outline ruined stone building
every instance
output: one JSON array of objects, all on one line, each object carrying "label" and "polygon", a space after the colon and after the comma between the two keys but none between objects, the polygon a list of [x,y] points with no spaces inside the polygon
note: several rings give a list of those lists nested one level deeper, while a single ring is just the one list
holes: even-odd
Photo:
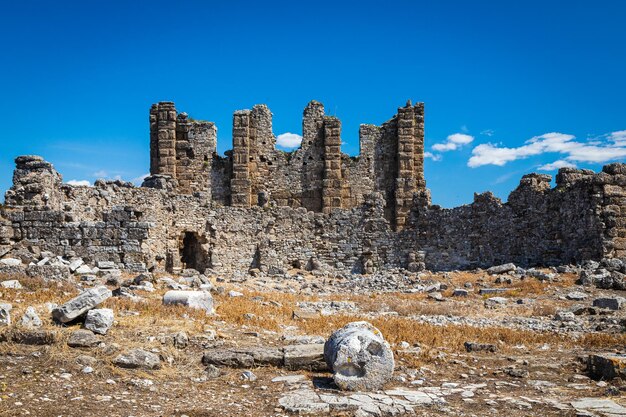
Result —
[{"label": "ruined stone building", "polygon": [[0,210],[0,256],[12,252],[23,257],[46,250],[67,258],[78,256],[93,262],[107,260],[132,270],[175,271],[185,268],[223,272],[256,268],[267,271],[282,271],[292,267],[333,269],[344,272],[367,273],[386,268],[447,269],[483,267],[511,261],[521,265],[554,265],[608,257],[626,257],[626,164],[609,164],[600,172],[561,168],[553,189],[550,175],[526,174],[505,204],[490,193],[475,195],[474,203],[448,210],[431,204],[424,177],[424,105],[408,103],[383,125],[360,125],[360,154],[353,158],[341,152],[341,121],[325,114],[323,104],[312,100],[303,111],[302,146],[291,153],[275,149],[271,112],[265,104],[233,113],[233,148],[223,156],[217,154],[217,128],[213,123],[193,120],[169,102],[160,102],[150,108],[150,175],[139,188],[125,182],[98,180],[93,187],[67,185],[51,164],[36,156],[18,156],[11,189],[6,193],[4,206]]}]

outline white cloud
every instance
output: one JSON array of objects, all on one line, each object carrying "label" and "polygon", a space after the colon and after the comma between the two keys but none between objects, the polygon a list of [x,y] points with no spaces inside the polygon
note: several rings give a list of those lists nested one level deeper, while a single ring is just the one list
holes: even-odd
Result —
[{"label": "white cloud", "polygon": [[597,163],[620,159],[626,157],[626,141],[621,145],[621,138],[626,136],[620,131],[604,136],[613,142],[579,142],[574,140],[575,136],[556,132],[548,133],[531,138],[522,146],[514,148],[501,147],[490,143],[477,145],[472,151],[472,155],[468,162],[468,167],[477,167],[485,165],[491,165],[502,166],[509,162],[546,153],[559,153],[565,155],[563,160],[573,165],[573,162],[593,162]]},{"label": "white cloud", "polygon": [[440,154],[434,154],[431,152],[426,151],[428,152],[424,152],[424,158],[429,158],[433,160],[434,161],[440,161],[442,157],[441,156]]},{"label": "white cloud", "polygon": [[277,136],[276,141],[277,145],[286,148],[296,148],[300,145],[302,140],[302,136],[292,133],[287,132]]},{"label": "white cloud", "polygon": [[565,160],[557,160],[557,161],[539,166],[538,169],[544,171],[550,171],[557,170],[564,167],[571,167],[575,169],[576,165],[572,163]]},{"label": "white cloud", "polygon": [[487,129],[480,132],[481,135],[489,136],[489,137],[493,136],[495,132],[494,131],[493,129]]},{"label": "white cloud", "polygon": [[138,186],[142,184],[144,179],[150,175],[151,174],[147,173],[145,174],[144,174],[132,179],[131,182]]},{"label": "white cloud", "polygon": [[437,151],[444,152],[449,151],[456,150],[464,145],[471,143],[474,139],[473,136],[461,133],[456,133],[448,136],[446,142],[433,145],[432,149]]},{"label": "white cloud", "polygon": [[92,175],[97,178],[104,178],[108,177],[108,175],[107,171],[103,170],[101,170],[94,172]]},{"label": "white cloud", "polygon": [[616,131],[609,134],[609,139],[614,142],[616,146],[626,146],[626,130],[622,130],[620,131]]},{"label": "white cloud", "polygon": [[67,184],[74,186],[91,186],[91,185],[90,181],[86,180],[69,180],[71,181],[67,181]]}]

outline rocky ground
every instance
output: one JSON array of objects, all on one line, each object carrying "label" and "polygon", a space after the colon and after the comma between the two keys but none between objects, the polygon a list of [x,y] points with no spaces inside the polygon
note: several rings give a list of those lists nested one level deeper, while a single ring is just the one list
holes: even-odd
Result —
[{"label": "rocky ground", "polygon": [[[0,276],[0,416],[287,416],[297,414],[352,416],[403,415],[508,416],[626,416],[626,294],[598,264],[584,269],[568,268],[525,271],[512,266],[486,271],[431,273],[407,273],[398,271],[370,276],[336,276],[292,270],[271,277],[259,271],[230,277],[202,275],[189,271],[181,276],[123,273],[103,266],[98,270],[82,270],[65,280],[15,274]],[[322,359],[323,342],[336,328],[363,319],[378,327],[393,350],[396,362],[394,376],[381,390],[373,392],[346,392],[338,389]],[[164,293],[173,290],[207,291],[213,299],[202,298],[186,305],[164,305]],[[64,304],[83,292],[84,301]]]}]

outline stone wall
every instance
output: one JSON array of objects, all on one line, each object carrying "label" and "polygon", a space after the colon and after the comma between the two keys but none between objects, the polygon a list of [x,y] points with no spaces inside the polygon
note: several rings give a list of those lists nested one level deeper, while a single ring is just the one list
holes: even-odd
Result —
[{"label": "stone wall", "polygon": [[52,165],[36,155],[17,157],[12,187],[6,194],[6,204],[0,208],[0,256],[36,257],[43,250],[68,258],[78,256],[89,262],[109,260],[131,270],[175,271],[186,268],[226,273],[256,269],[276,273],[295,267],[351,273],[371,273],[379,269],[404,268],[415,272],[424,266],[436,270],[483,267],[509,262],[524,266],[563,264],[607,257],[626,257],[626,164],[609,164],[600,172],[562,168],[552,189],[549,175],[526,174],[505,204],[490,193],[478,194],[472,204],[447,210],[431,204],[423,175],[423,106],[408,104],[383,126],[361,125],[359,157],[350,157],[340,152],[341,123],[337,118],[325,116],[322,103],[310,102],[303,113],[303,144],[291,154],[275,149],[271,112],[265,105],[234,113],[233,149],[223,157],[216,154],[216,128],[212,123],[192,121],[185,113],[178,114],[172,103],[159,103],[150,109],[151,174],[140,188],[121,181],[97,181],[93,187],[66,185]]},{"label": "stone wall", "polygon": [[[276,140],[272,128],[272,113],[266,105],[256,105],[250,110],[240,110],[233,114],[233,148],[224,159],[216,154],[217,131],[213,123],[205,122],[201,124],[191,121],[185,113],[177,114],[173,102],[163,102],[153,105],[150,112],[151,130],[151,175],[156,176],[169,175],[178,194],[205,193],[205,197],[222,205],[247,208],[271,203],[279,206],[304,207],[309,210],[328,213],[336,208],[352,208],[363,204],[366,195],[373,192],[383,193],[386,203],[386,217],[395,227],[402,228],[410,209],[413,193],[426,190],[423,169],[424,115],[423,102],[413,106],[409,103],[398,110],[398,114],[382,126],[363,125],[359,131],[361,150],[359,157],[353,158],[341,153],[341,123],[339,119],[325,115],[323,104],[312,100],[303,111],[303,138],[301,147],[293,152],[285,152],[275,148]],[[149,177],[145,185],[150,186],[159,182]]]}]

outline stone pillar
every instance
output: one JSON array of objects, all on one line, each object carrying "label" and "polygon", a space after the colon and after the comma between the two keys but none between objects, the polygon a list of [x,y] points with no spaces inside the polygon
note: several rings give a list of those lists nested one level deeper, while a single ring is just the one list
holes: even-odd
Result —
[{"label": "stone pillar", "polygon": [[341,124],[340,120],[334,117],[324,116],[324,170],[322,196],[323,212],[328,213],[333,209],[342,207],[342,180],[341,157]]},{"label": "stone pillar", "polygon": [[415,176],[416,150],[416,121],[414,109],[409,102],[406,107],[398,109],[398,114],[397,137],[398,142],[397,157],[397,171],[395,197],[395,222],[396,230],[402,230],[404,227],[411,208],[412,203],[413,193],[418,190]]},{"label": "stone pillar", "polygon": [[191,125],[188,119],[188,115],[185,112],[178,114],[176,124],[176,139],[175,143],[176,157],[175,175],[178,182],[179,188],[178,192],[182,194],[192,194],[191,183],[194,177],[199,174],[192,171],[191,162],[193,158],[193,154],[188,137]]},{"label": "stone pillar", "polygon": [[176,110],[173,102],[161,102],[151,107],[150,114],[150,137],[151,175],[160,174],[169,175],[176,179],[176,118],[177,120]]},{"label": "stone pillar", "polygon": [[424,122],[424,102],[415,103],[414,109],[415,125],[414,162],[414,170],[417,183],[416,185],[419,191],[423,191],[426,190],[426,185],[424,173],[424,131],[425,127]]},{"label": "stone pillar", "polygon": [[323,104],[312,99],[307,105],[303,113],[303,123],[302,127],[303,131],[303,139],[301,145],[301,149],[307,149],[316,143],[321,141],[323,137],[324,113],[325,112]]},{"label": "stone pillar", "polygon": [[158,174],[158,104],[152,104],[150,111],[149,119],[150,127],[150,174],[153,175]]},{"label": "stone pillar", "polygon": [[250,152],[250,110],[236,111],[233,117],[233,151],[232,155],[233,159],[231,183],[231,205],[235,207],[250,207],[251,201],[251,188],[249,164]]}]

